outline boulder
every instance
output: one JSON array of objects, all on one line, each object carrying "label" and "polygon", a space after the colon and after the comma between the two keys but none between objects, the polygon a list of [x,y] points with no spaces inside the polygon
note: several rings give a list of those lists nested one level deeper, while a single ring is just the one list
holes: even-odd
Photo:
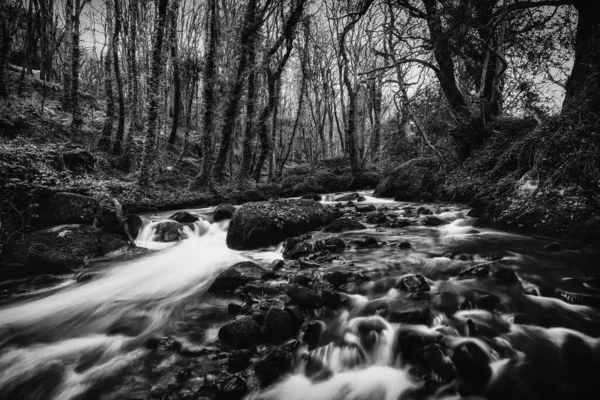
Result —
[{"label": "boulder", "polygon": [[307,256],[313,253],[323,250],[325,244],[320,240],[314,240],[310,234],[307,234],[286,239],[282,244],[283,250],[283,257],[286,259],[296,259]]},{"label": "boulder", "polygon": [[308,344],[310,348],[314,348],[318,346],[326,330],[326,325],[322,321],[316,320],[311,321],[307,321],[302,328],[303,332],[302,341],[307,344]]},{"label": "boulder", "polygon": [[473,342],[464,342],[456,347],[452,356],[452,360],[456,366],[459,378],[464,381],[468,382],[469,386],[463,386],[464,390],[460,390],[461,395],[468,395],[476,393],[487,384],[492,375],[492,370],[489,364],[491,360],[486,353],[480,346]]},{"label": "boulder", "polygon": [[367,227],[359,222],[347,217],[343,217],[337,219],[323,229],[324,232],[331,232],[336,233],[348,231],[359,230],[367,229]]},{"label": "boulder", "polygon": [[221,292],[234,291],[237,287],[246,285],[248,283],[255,280],[260,280],[266,270],[257,264],[249,261],[246,261],[237,263],[227,269],[219,274],[209,289],[212,292]]},{"label": "boulder", "polygon": [[268,385],[276,380],[290,369],[292,362],[292,356],[289,352],[282,349],[273,349],[268,355],[254,364],[254,369],[256,374],[264,385]]},{"label": "boulder", "polygon": [[51,195],[40,203],[39,222],[43,225],[47,226],[65,224],[92,224],[96,215],[96,211],[99,206],[99,202],[94,198],[77,194],[65,192],[59,192]]},{"label": "boulder", "polygon": [[395,201],[404,202],[408,202],[412,201],[416,198],[415,197],[409,193],[403,190],[396,190],[394,193],[394,199]]},{"label": "boulder", "polygon": [[301,199],[307,199],[316,201],[320,201],[322,200],[322,196],[319,194],[312,192],[310,193],[308,193],[301,197]]},{"label": "boulder", "polygon": [[347,202],[357,200],[360,196],[359,194],[355,192],[356,193],[352,193],[338,197],[334,200],[336,201],[343,202]]},{"label": "boulder", "polygon": [[342,239],[335,237],[329,237],[324,240],[325,246],[331,251],[335,249],[336,250],[342,250],[346,247],[345,243]]},{"label": "boulder", "polygon": [[321,203],[310,200],[302,200],[286,199],[266,202],[257,202],[245,204],[237,210],[231,221],[227,235],[227,245],[234,249],[250,249],[277,244],[287,238],[315,229],[332,221],[333,217],[333,212],[326,208]]},{"label": "boulder", "polygon": [[303,183],[299,183],[295,185],[292,190],[293,195],[298,196],[306,193],[309,189],[307,185]]},{"label": "boulder", "polygon": [[383,224],[387,222],[388,221],[386,216],[385,213],[381,212],[377,212],[377,213],[368,215],[366,221],[371,224]]},{"label": "boulder", "polygon": [[135,239],[138,235],[143,225],[143,221],[141,217],[139,215],[135,214],[130,214],[125,217],[125,221],[127,225],[130,235]]},{"label": "boulder", "polygon": [[561,250],[561,246],[559,243],[555,242],[543,246],[545,247],[542,248],[546,251],[559,251]]},{"label": "boulder", "polygon": [[155,240],[159,242],[170,242],[179,241],[187,238],[187,235],[185,231],[184,224],[174,221],[162,221],[155,226]]},{"label": "boulder", "polygon": [[290,284],[286,289],[286,294],[290,297],[291,303],[295,304],[299,306],[304,309],[313,309],[317,308],[321,305],[321,301],[320,297],[316,292],[311,289],[301,286],[297,284]]},{"label": "boulder", "polygon": [[248,349],[239,349],[241,350],[236,350],[231,353],[228,359],[228,363],[227,367],[228,371],[235,372],[245,369],[250,363],[250,360],[252,356],[252,351]]},{"label": "boulder", "polygon": [[449,224],[449,222],[434,216],[428,216],[424,221],[425,225],[432,226],[440,226],[444,225]]},{"label": "boulder", "polygon": [[468,217],[478,218],[482,217],[485,213],[487,206],[480,206],[482,207],[477,207],[470,210],[467,214]]},{"label": "boulder", "polygon": [[401,277],[397,284],[397,288],[402,290],[414,293],[417,292],[421,292],[430,291],[430,287],[423,276],[419,274],[408,274]]},{"label": "boulder", "polygon": [[236,209],[233,205],[222,203],[224,204],[219,204],[214,210],[212,219],[214,223],[215,222],[221,221],[227,219],[231,219],[235,213]]},{"label": "boulder", "polygon": [[271,307],[267,313],[263,322],[264,336],[265,340],[273,342],[280,342],[289,338],[292,334],[292,320],[288,312],[280,308],[275,307]]},{"label": "boulder", "polygon": [[320,267],[320,264],[316,262],[310,260],[304,257],[303,257],[298,258],[298,259],[300,267],[301,270],[305,269],[318,268]]},{"label": "boulder", "polygon": [[30,272],[41,274],[62,274],[71,273],[73,268],[84,267],[84,262],[82,258],[51,248],[44,244],[40,243],[35,243],[30,246],[27,256],[27,262],[26,266]]},{"label": "boulder", "polygon": [[355,208],[356,208],[356,211],[363,213],[372,212],[376,211],[376,206],[373,204],[357,204]]},{"label": "boulder", "polygon": [[238,376],[233,376],[225,381],[217,393],[216,400],[240,400],[244,398],[248,391],[248,387],[246,382]]},{"label": "boulder", "polygon": [[248,348],[257,344],[263,341],[263,328],[250,316],[241,316],[221,327],[218,333],[218,337],[221,341],[230,346],[236,348]]},{"label": "boulder", "polygon": [[395,193],[395,188],[393,184],[389,180],[385,179],[384,179],[377,185],[373,193],[374,198],[375,197],[382,198],[389,198],[394,197]]},{"label": "boulder", "polygon": [[406,250],[411,248],[412,247],[410,242],[404,241],[402,242],[400,242],[398,246],[401,249]]},{"label": "boulder", "polygon": [[337,270],[332,270],[325,272],[322,277],[322,278],[330,283],[335,287],[338,288],[348,282],[348,273]]},{"label": "boulder", "polygon": [[[88,225],[71,224],[58,226],[28,233],[14,242],[9,255],[9,261],[30,265],[41,261],[39,257],[46,258],[41,264],[48,265],[49,260],[47,257],[53,252],[59,252],[50,258],[57,260],[62,258],[69,268],[82,265],[83,259],[103,256],[113,251],[129,246],[127,240],[120,236],[106,232],[98,228]],[[29,260],[29,251],[31,246],[36,243],[46,245],[52,252],[48,253],[38,246],[31,255],[33,259]],[[30,272],[38,273],[35,270]]]},{"label": "boulder", "polygon": [[366,236],[361,239],[357,239],[352,242],[356,247],[361,248],[379,247],[380,246],[376,238],[375,238],[371,236]]},{"label": "boulder", "polygon": [[200,220],[201,219],[197,216],[184,211],[179,211],[181,212],[177,212],[169,217],[170,220],[173,220],[182,224],[191,224],[195,222]]}]

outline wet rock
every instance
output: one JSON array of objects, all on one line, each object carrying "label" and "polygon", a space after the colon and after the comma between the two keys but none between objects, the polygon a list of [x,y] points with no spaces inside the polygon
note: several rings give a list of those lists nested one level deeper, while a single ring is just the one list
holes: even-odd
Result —
[{"label": "wet rock", "polygon": [[513,269],[506,267],[502,266],[498,266],[493,272],[493,276],[497,279],[507,283],[514,283],[519,282],[519,280],[516,274]]},{"label": "wet rock", "polygon": [[292,357],[290,353],[281,349],[273,349],[268,355],[254,364],[254,369],[256,374],[264,385],[268,385],[276,380],[290,369],[292,362]]},{"label": "wet rock", "polygon": [[245,381],[241,378],[237,376],[233,376],[223,383],[217,395],[216,400],[241,400],[246,395],[248,391],[248,387]]},{"label": "wet rock", "polygon": [[402,355],[403,360],[410,362],[414,362],[418,356],[417,351],[422,348],[433,343],[437,340],[432,336],[421,332],[409,330],[399,330],[396,341]]},{"label": "wet rock", "polygon": [[322,196],[319,194],[312,192],[310,193],[308,193],[301,197],[301,199],[308,199],[316,201],[322,201]]},{"label": "wet rock", "polygon": [[305,257],[314,253],[320,251],[324,248],[324,243],[320,240],[314,240],[310,234],[307,234],[286,239],[282,244],[283,250],[283,257],[286,259],[298,259],[301,257]]},{"label": "wet rock", "polygon": [[400,190],[395,190],[394,195],[394,199],[395,201],[404,202],[412,201],[414,200],[414,196],[407,192],[408,191]]},{"label": "wet rock", "polygon": [[356,201],[359,202],[363,202],[367,200],[364,196],[361,196],[357,198]]},{"label": "wet rock", "polygon": [[417,214],[420,215],[431,215],[434,213],[429,208],[423,207],[419,207],[417,210]]},{"label": "wet rock", "polygon": [[428,324],[430,320],[431,314],[429,304],[425,302],[421,304],[416,304],[412,307],[410,306],[403,310],[391,310],[388,317],[388,320],[393,323],[421,324]]},{"label": "wet rock", "polygon": [[373,204],[359,204],[357,205],[356,206],[356,211],[359,212],[363,213],[372,212],[376,211],[376,206]]},{"label": "wet rock", "polygon": [[324,289],[321,293],[321,298],[323,305],[333,308],[337,308],[341,306],[342,302],[342,300],[341,295],[337,292]]},{"label": "wet rock", "polygon": [[373,193],[373,196],[379,198],[390,197],[394,197],[395,192],[395,188],[393,184],[389,180],[385,179],[384,179],[377,185]]},{"label": "wet rock", "polygon": [[326,329],[325,324],[321,321],[315,320],[313,321],[308,321],[302,328],[303,332],[302,341],[307,344],[310,348],[314,348],[319,346],[322,337]]},{"label": "wet rock", "polygon": [[368,228],[359,222],[347,217],[343,217],[337,219],[323,229],[324,232],[331,232],[336,233],[357,230],[363,230]]},{"label": "wet rock", "polygon": [[292,192],[294,196],[298,196],[302,194],[308,192],[306,191],[310,190],[306,184],[302,183],[298,183],[293,187]]},{"label": "wet rock", "polygon": [[475,394],[485,386],[491,377],[492,371],[489,365],[490,359],[483,349],[473,342],[464,342],[456,347],[452,356],[452,360],[457,368],[459,378],[470,385],[463,385],[459,391],[461,395],[466,395]]},{"label": "wet rock", "polygon": [[238,314],[241,312],[242,308],[243,307],[239,304],[235,303],[229,303],[228,306],[228,313],[231,314]]},{"label": "wet rock", "polygon": [[235,372],[240,371],[246,368],[250,364],[250,360],[253,354],[252,350],[246,349],[242,349],[240,350],[236,350],[231,353],[228,359],[227,367],[228,371]]},{"label": "wet rock", "polygon": [[26,266],[29,271],[40,274],[64,274],[72,272],[72,268],[76,268],[84,266],[84,261],[79,257],[57,250],[51,248],[42,243],[35,243],[30,246],[27,256],[27,262]]},{"label": "wet rock", "polygon": [[432,226],[440,226],[448,224],[449,222],[446,221],[434,216],[428,216],[424,221],[425,225]]},{"label": "wet rock", "polygon": [[170,220],[173,220],[182,224],[192,224],[195,222],[200,220],[201,219],[197,216],[185,211],[181,211],[174,214],[169,217]]},{"label": "wet rock", "polygon": [[242,316],[228,323],[221,327],[218,333],[218,336],[221,341],[234,348],[248,348],[262,341],[263,339],[263,329],[251,316]]},{"label": "wet rock", "polygon": [[490,275],[492,263],[484,263],[467,268],[459,272],[459,277],[477,277],[482,278],[487,277]]},{"label": "wet rock", "polygon": [[482,233],[478,230],[474,229],[470,230],[466,233],[468,234],[472,234],[471,235],[475,234],[479,234]]},{"label": "wet rock", "polygon": [[315,309],[319,307],[321,302],[320,296],[312,290],[302,286],[295,284],[289,284],[286,293],[290,298],[292,303],[297,305],[304,309]]},{"label": "wet rock", "polygon": [[351,194],[344,195],[339,197],[335,199],[335,201],[344,202],[353,201],[359,198],[361,196],[357,193],[349,193]]},{"label": "wet rock", "polygon": [[153,337],[148,339],[145,343],[145,347],[152,350],[173,351],[179,351],[183,345],[178,341],[172,337]]},{"label": "wet rock", "polygon": [[343,272],[338,270],[332,270],[325,272],[322,276],[323,279],[331,283],[334,287],[338,288],[348,282],[348,273]]},{"label": "wet rock", "polygon": [[560,243],[555,242],[545,245],[543,249],[546,251],[560,251],[561,249],[561,245],[559,244]]},{"label": "wet rock", "polygon": [[338,238],[326,238],[323,243],[327,246],[331,246],[335,247],[336,250],[342,250],[346,247],[345,243],[342,239]]},{"label": "wet rock", "polygon": [[572,304],[585,305],[600,308],[600,279],[596,278],[570,278],[560,282],[555,290],[557,296],[563,300]]},{"label": "wet rock", "polygon": [[280,342],[289,338],[292,334],[292,320],[288,313],[284,310],[276,307],[271,307],[267,313],[263,322],[263,325],[265,340],[273,342]]},{"label": "wet rock", "polygon": [[411,248],[412,247],[410,243],[405,241],[404,242],[400,242],[398,246],[401,249],[406,250]]},{"label": "wet rock", "polygon": [[312,279],[311,275],[304,273],[300,274],[297,274],[292,277],[291,282],[302,286],[307,287],[309,286],[312,280]]},{"label": "wet rock", "polygon": [[283,308],[287,312],[291,319],[292,325],[292,332],[297,332],[298,330],[304,322],[304,317],[302,313],[302,311],[300,307],[296,305],[292,305],[287,307]]},{"label": "wet rock", "polygon": [[257,281],[251,281],[246,284],[243,289],[243,292],[249,294],[259,297],[266,295],[276,295],[284,292],[284,286],[280,284],[274,284],[265,282]]},{"label": "wet rock", "polygon": [[451,381],[457,377],[456,369],[451,359],[444,354],[438,344],[430,344],[417,351],[419,357],[439,376],[446,382]]},{"label": "wet rock", "polygon": [[412,223],[409,219],[403,218],[401,218],[396,220],[387,222],[384,227],[395,228],[403,228],[412,225]]},{"label": "wet rock", "polygon": [[204,383],[196,393],[197,399],[200,400],[214,400],[216,399],[219,392],[219,388],[216,384],[212,383]]},{"label": "wet rock", "polygon": [[273,271],[277,271],[285,267],[285,262],[282,260],[275,260],[277,261],[273,261],[270,265],[271,270]]},{"label": "wet rock", "polygon": [[416,292],[421,292],[430,291],[430,287],[425,279],[422,275],[418,274],[408,274],[401,277],[397,284],[397,288],[402,290],[415,293]]},{"label": "wet rock", "polygon": [[242,286],[252,281],[261,279],[266,270],[257,264],[249,261],[246,261],[235,264],[219,274],[209,289],[211,292],[234,291],[238,286]]},{"label": "wet rock", "polygon": [[264,322],[266,316],[266,312],[264,310],[260,309],[258,309],[253,312],[251,316],[253,320],[262,326]]},{"label": "wet rock", "polygon": [[365,237],[361,239],[357,239],[352,242],[355,245],[360,248],[364,248],[377,247],[379,246],[377,239],[371,236],[365,236]]},{"label": "wet rock", "polygon": [[318,263],[311,261],[304,257],[300,257],[298,260],[300,265],[300,268],[301,270],[306,269],[311,269],[318,268],[321,266]]},{"label": "wet rock", "polygon": [[234,206],[230,204],[222,203],[217,206],[214,211],[213,214],[212,218],[213,222],[218,222],[223,220],[230,219],[232,218],[236,210]]},{"label": "wet rock", "polygon": [[276,244],[288,238],[330,223],[334,215],[332,211],[324,207],[321,203],[310,200],[300,200],[287,199],[265,202],[247,203],[238,209],[231,220],[227,235],[227,245],[231,248],[239,250],[256,248]]},{"label": "wet rock", "polygon": [[178,222],[174,221],[163,221],[155,226],[155,233],[156,241],[161,242],[170,242],[179,241],[187,238],[185,231],[184,225]]},{"label": "wet rock", "polygon": [[386,216],[385,213],[381,212],[377,212],[377,213],[368,215],[366,220],[368,223],[375,224],[382,224],[387,222],[388,221]]},{"label": "wet rock", "polygon": [[143,224],[143,220],[142,219],[139,215],[135,214],[130,214],[125,217],[125,222],[127,226],[129,232],[131,236],[135,239],[138,235],[141,229]]}]

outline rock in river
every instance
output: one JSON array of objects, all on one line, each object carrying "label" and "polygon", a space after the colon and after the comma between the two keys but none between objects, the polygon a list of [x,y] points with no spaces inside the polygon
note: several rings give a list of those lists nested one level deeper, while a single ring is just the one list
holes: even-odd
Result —
[{"label": "rock in river", "polygon": [[232,218],[236,210],[234,206],[230,204],[219,204],[215,209],[213,213],[213,222],[217,222],[223,220]]},{"label": "rock in river", "polygon": [[260,280],[266,270],[257,264],[249,261],[246,261],[235,264],[219,274],[215,279],[209,290],[209,291],[213,292],[234,291],[237,287],[242,286],[249,282],[256,280]]},{"label": "rock in river", "polygon": [[221,327],[218,333],[218,336],[221,341],[235,348],[248,348],[259,343],[263,340],[263,328],[250,316],[242,316],[228,323]]},{"label": "rock in river", "polygon": [[330,223],[333,218],[333,212],[326,208],[322,204],[312,200],[291,199],[248,203],[238,209],[231,220],[227,236],[227,245],[234,249],[250,249],[277,244],[285,239]]},{"label": "rock in river", "polygon": [[323,229],[324,232],[330,232],[335,233],[356,230],[363,230],[368,228],[366,226],[359,222],[346,217],[342,217],[337,219]]}]

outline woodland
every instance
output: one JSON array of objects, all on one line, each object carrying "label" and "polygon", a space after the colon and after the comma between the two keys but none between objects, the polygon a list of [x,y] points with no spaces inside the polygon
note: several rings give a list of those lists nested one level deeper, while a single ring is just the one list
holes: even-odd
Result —
[{"label": "woodland", "polygon": [[598,123],[600,64],[600,13],[596,3],[583,0],[244,0],[105,0],[5,0],[0,6],[0,203],[0,243],[4,245],[37,224],[46,198],[59,191],[88,195],[108,207],[122,208],[126,212],[255,200],[363,188],[376,188],[375,195],[409,199],[432,198],[480,205],[483,220],[492,226],[557,237],[573,237],[596,242],[600,231],[599,208],[600,180]]}]

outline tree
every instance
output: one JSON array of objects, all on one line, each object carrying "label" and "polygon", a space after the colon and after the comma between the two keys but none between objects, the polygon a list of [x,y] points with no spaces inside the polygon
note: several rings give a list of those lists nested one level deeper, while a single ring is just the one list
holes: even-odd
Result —
[{"label": "tree", "polygon": [[202,123],[202,147],[203,153],[202,168],[199,174],[195,178],[192,186],[203,188],[211,186],[211,179],[213,162],[212,151],[212,138],[215,113],[215,76],[216,68],[217,28],[218,17],[216,0],[209,0],[207,11],[207,37],[205,43],[205,64],[203,76],[203,108],[202,112],[203,116]]},{"label": "tree", "polygon": [[122,154],[122,145],[124,133],[125,117],[125,112],[123,86],[119,62],[119,39],[121,31],[122,19],[122,11],[118,0],[114,0],[114,15],[115,23],[112,42],[112,49],[113,53],[112,58],[114,69],[114,73],[117,89],[119,109],[119,114],[116,134],[115,137],[115,141],[113,145],[113,153],[118,154]]},{"label": "tree", "polygon": [[177,20],[180,0],[173,0],[170,10],[170,36],[169,41],[171,53],[171,58],[173,66],[174,91],[173,104],[173,114],[171,131],[168,140],[169,145],[174,145],[176,140],[181,106],[181,77],[178,57],[177,38]]},{"label": "tree", "polygon": [[132,151],[134,144],[134,138],[135,134],[141,132],[143,128],[140,116],[139,82],[138,71],[137,48],[137,35],[139,16],[139,4],[135,1],[129,1],[128,39],[129,39],[127,48],[128,60],[128,77],[129,81],[128,88],[128,96],[130,112],[130,123],[128,129],[126,143],[123,156],[128,167],[133,167]]},{"label": "tree", "polygon": [[106,0],[106,25],[105,40],[107,44],[106,54],[104,56],[104,85],[106,101],[106,109],[102,135],[99,141],[98,146],[101,150],[108,151],[110,148],[115,111],[113,85],[113,58],[116,52],[113,50],[115,43],[114,44],[115,37],[113,27],[113,12],[114,8],[113,4],[113,0]]},{"label": "tree", "polygon": [[150,80],[146,132],[143,155],[138,182],[139,186],[144,189],[147,188],[150,180],[150,169],[154,161],[154,152],[156,144],[156,133],[158,117],[158,111],[160,99],[160,80],[163,69],[163,64],[164,60],[163,53],[163,47],[165,30],[167,15],[168,0],[158,0],[157,7],[157,16],[155,21],[154,38],[152,53],[151,75]]}]

